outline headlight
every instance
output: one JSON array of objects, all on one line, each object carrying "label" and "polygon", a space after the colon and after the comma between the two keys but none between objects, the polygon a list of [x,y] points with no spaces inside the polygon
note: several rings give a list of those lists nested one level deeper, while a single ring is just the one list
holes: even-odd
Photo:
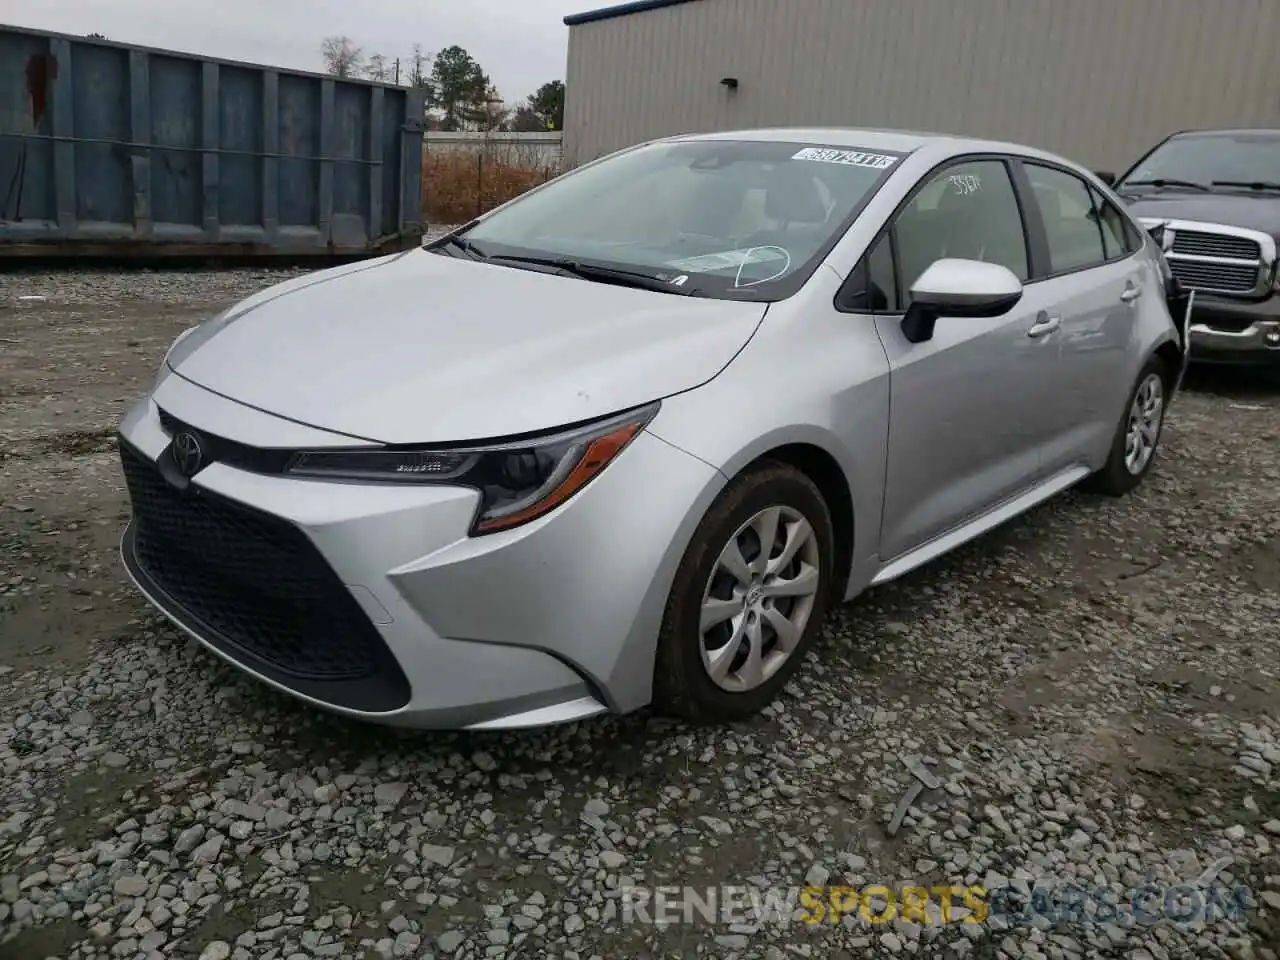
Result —
[{"label": "headlight", "polygon": [[1176,279],[1167,258],[1161,251],[1157,251],[1158,263],[1162,285],[1167,294],[1175,290]]},{"label": "headlight", "polygon": [[574,429],[522,441],[486,446],[421,449],[389,448],[350,450],[305,451],[294,455],[286,469],[290,475],[322,479],[467,486],[478,490],[482,499],[470,532],[475,535],[513,528],[545,515],[577,493],[614,460],[659,411],[658,403]]}]

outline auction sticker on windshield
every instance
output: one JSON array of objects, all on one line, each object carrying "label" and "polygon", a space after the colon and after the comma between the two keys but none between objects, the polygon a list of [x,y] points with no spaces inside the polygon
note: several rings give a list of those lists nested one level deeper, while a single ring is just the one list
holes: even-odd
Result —
[{"label": "auction sticker on windshield", "polygon": [[793,160],[805,160],[884,170],[891,167],[898,161],[896,157],[859,151],[842,150],[830,148],[809,147],[801,150],[792,157]]}]

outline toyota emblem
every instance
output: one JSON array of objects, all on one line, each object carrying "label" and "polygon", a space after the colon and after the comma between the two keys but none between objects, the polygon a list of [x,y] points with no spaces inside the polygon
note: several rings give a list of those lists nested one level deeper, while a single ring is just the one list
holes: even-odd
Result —
[{"label": "toyota emblem", "polygon": [[180,432],[173,437],[172,446],[172,457],[179,472],[186,477],[191,477],[200,470],[204,462],[204,453],[198,438],[189,432]]}]

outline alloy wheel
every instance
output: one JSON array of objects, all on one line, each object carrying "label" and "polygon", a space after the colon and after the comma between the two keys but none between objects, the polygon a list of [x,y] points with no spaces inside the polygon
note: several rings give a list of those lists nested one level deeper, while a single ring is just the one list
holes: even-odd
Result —
[{"label": "alloy wheel", "polygon": [[1129,413],[1126,431],[1124,460],[1126,468],[1131,475],[1137,476],[1146,469],[1154,455],[1161,431],[1164,409],[1164,385],[1159,373],[1150,373],[1143,380],[1136,391]]},{"label": "alloy wheel", "polygon": [[747,692],[767,682],[786,662],[798,646],[813,611],[821,583],[819,542],[811,525],[797,510],[777,505],[758,512],[738,529],[721,551],[709,577],[702,601],[700,628],[702,662],[712,682],[728,692]]}]

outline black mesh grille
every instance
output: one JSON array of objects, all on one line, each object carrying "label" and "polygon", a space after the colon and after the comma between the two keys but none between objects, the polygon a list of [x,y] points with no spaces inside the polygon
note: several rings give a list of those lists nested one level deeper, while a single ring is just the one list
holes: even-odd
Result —
[{"label": "black mesh grille", "polygon": [[165,595],[171,613],[209,642],[252,669],[309,696],[354,709],[389,710],[407,703],[409,690],[406,679],[373,624],[303,532],[290,523],[190,486],[183,491],[166,481],[154,464],[121,442],[121,458],[135,518],[126,541],[126,557],[147,582]]}]

